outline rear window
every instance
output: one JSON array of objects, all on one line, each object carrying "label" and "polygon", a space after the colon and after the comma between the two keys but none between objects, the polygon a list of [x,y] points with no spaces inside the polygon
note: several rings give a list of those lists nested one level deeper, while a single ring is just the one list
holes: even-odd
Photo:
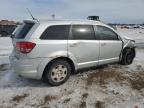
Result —
[{"label": "rear window", "polygon": [[55,26],[51,26],[46,29],[41,36],[40,39],[45,40],[64,40],[68,39],[70,27],[70,25],[53,25]]},{"label": "rear window", "polygon": [[15,35],[15,38],[20,39],[24,39],[25,37],[32,27],[33,27],[34,23],[25,23],[27,22],[24,23],[21,25],[20,26],[17,31],[16,31],[14,35]]}]

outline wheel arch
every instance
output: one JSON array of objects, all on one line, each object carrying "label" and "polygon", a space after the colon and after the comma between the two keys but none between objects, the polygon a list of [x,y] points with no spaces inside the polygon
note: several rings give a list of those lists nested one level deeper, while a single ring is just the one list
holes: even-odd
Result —
[{"label": "wheel arch", "polygon": [[72,73],[76,72],[75,71],[75,64],[74,63],[70,58],[66,57],[56,57],[58,58],[54,58],[49,61],[44,68],[42,74],[42,79],[45,75],[45,71],[48,66],[53,62],[57,60],[65,60],[69,63],[72,68]]},{"label": "wheel arch", "polygon": [[122,58],[122,57],[125,52],[125,51],[129,49],[133,51],[134,55],[135,58],[136,54],[135,47],[132,47],[128,46],[124,48],[121,53],[120,60],[121,62]]},{"label": "wheel arch", "polygon": [[135,56],[135,47],[126,47],[123,49],[123,53],[124,52],[128,49],[132,50]]}]

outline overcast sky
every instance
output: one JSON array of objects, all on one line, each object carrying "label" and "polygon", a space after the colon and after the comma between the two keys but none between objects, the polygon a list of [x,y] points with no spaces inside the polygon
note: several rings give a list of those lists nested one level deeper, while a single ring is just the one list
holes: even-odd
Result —
[{"label": "overcast sky", "polygon": [[102,20],[106,22],[127,23],[144,23],[144,0],[0,0],[0,19],[19,20],[30,18],[30,17],[26,9],[27,8],[29,8],[35,17],[39,19],[46,19],[50,18],[52,14],[56,14],[56,18],[71,19],[85,19],[87,16],[92,15],[99,15]]}]

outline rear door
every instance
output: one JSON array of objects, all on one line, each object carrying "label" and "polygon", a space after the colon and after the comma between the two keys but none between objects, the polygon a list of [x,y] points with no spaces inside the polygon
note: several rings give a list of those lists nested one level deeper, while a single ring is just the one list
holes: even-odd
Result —
[{"label": "rear door", "polygon": [[120,53],[122,49],[122,42],[117,34],[118,33],[116,33],[111,29],[107,27],[98,25],[96,27],[95,25],[96,36],[99,41],[100,39],[100,53],[99,60],[99,64],[104,64],[117,61],[119,60]]},{"label": "rear door", "polygon": [[47,27],[47,28],[42,34],[40,38],[41,39],[38,43],[39,45],[40,46],[36,48],[35,51],[35,52],[39,52],[39,51],[42,53],[39,53],[39,57],[54,57],[52,58],[64,56],[65,58],[67,55],[67,46],[69,33],[70,29],[70,25],[69,24],[67,25],[52,25]]},{"label": "rear door", "polygon": [[78,64],[79,68],[93,66],[98,64],[99,50],[99,42],[100,41],[96,40],[93,26],[91,25],[72,25],[71,32],[71,36],[69,40],[68,41],[68,51],[73,55],[76,60]]}]

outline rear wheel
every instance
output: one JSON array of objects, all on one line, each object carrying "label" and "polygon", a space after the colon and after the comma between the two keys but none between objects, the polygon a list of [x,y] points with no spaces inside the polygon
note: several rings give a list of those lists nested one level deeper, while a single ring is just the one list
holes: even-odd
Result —
[{"label": "rear wheel", "polygon": [[129,48],[125,50],[124,50],[121,62],[121,64],[126,65],[130,65],[133,61],[135,55],[133,50]]},{"label": "rear wheel", "polygon": [[71,67],[69,63],[65,60],[60,59],[58,60],[52,61],[46,68],[45,72],[45,76],[43,77],[45,77],[45,81],[51,85],[53,86],[57,86],[62,84],[67,81],[70,76],[71,71]]}]

